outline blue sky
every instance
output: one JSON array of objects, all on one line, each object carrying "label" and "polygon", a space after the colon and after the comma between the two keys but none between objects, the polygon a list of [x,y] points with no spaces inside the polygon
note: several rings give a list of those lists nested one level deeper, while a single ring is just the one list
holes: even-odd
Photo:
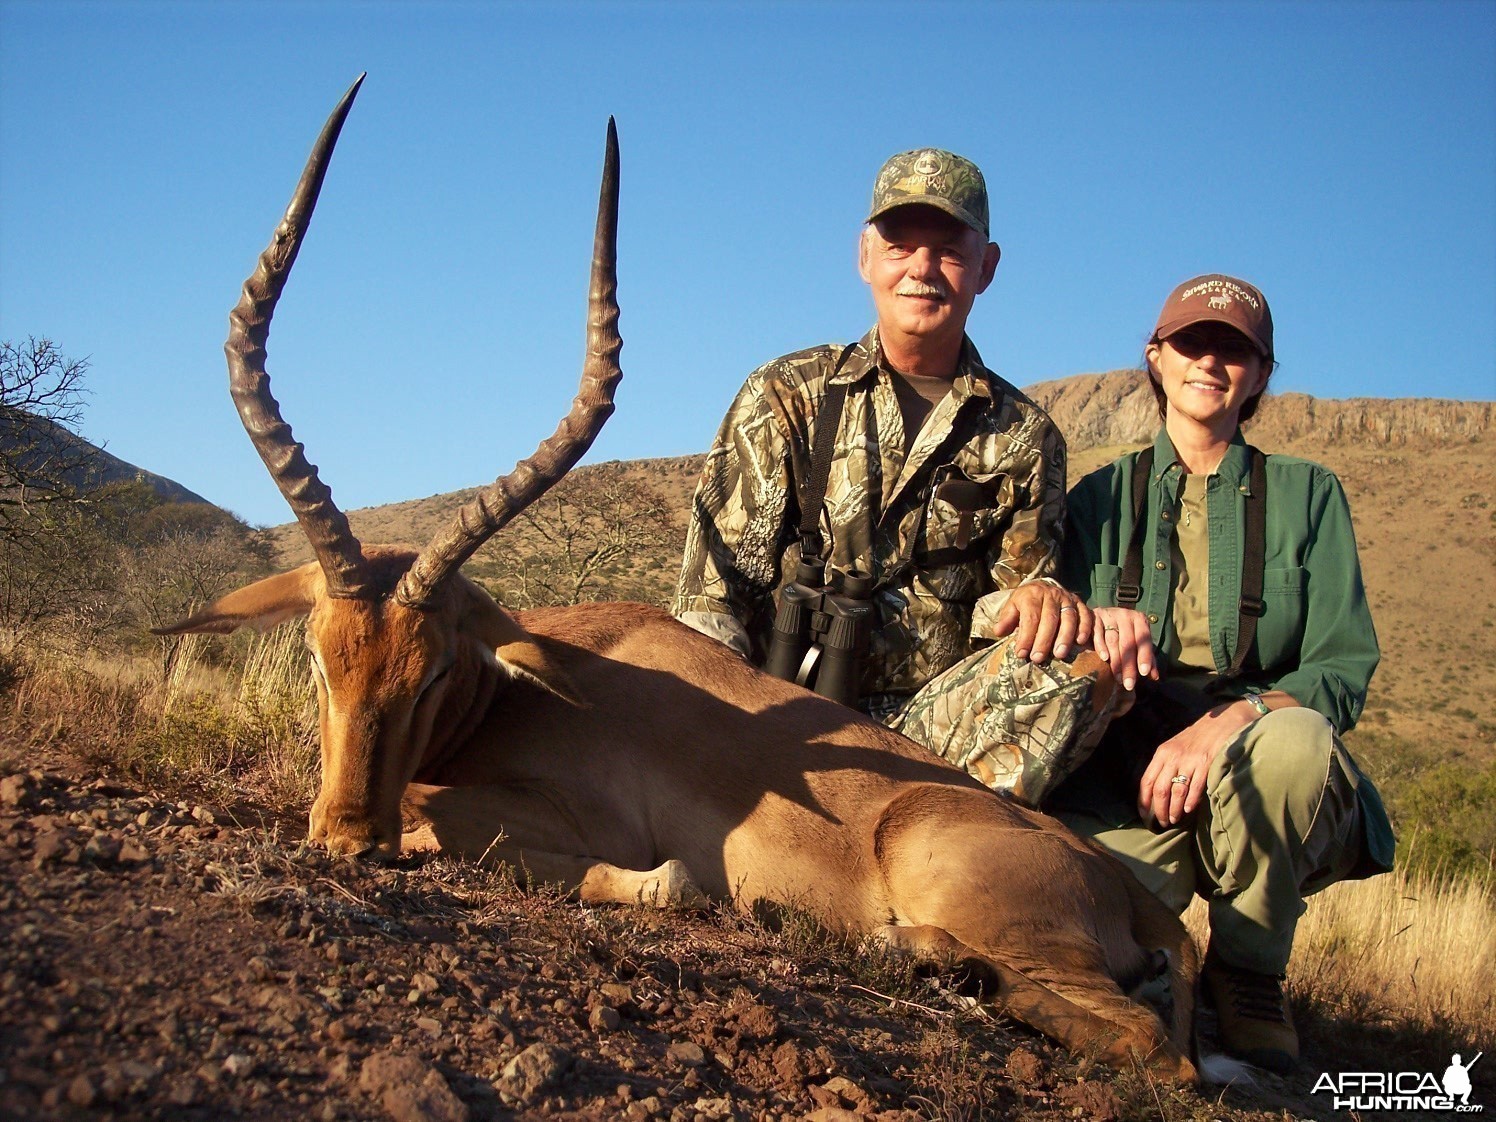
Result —
[{"label": "blue sky", "polygon": [[242,433],[225,388],[226,315],[281,213],[320,123],[355,75],[368,72],[271,334],[268,366],[286,415],[346,509],[484,484],[530,452],[568,406],[579,370],[588,254],[606,117],[617,116],[623,153],[620,265],[625,382],[590,461],[701,452],[749,369],[785,351],[862,334],[872,309],[855,271],[855,239],[877,167],[894,151],[932,144],[971,156],[986,172],[1002,263],[968,328],[989,365],[1017,384],[1132,365],[1168,289],[1200,271],[1229,271],[1258,283],[1274,307],[1281,367],[1274,386],[1326,396],[1496,397],[1496,2],[650,4],[130,3],[0,0],[0,337],[46,336],[92,363],[84,435],[258,523],[282,523],[289,514]]}]

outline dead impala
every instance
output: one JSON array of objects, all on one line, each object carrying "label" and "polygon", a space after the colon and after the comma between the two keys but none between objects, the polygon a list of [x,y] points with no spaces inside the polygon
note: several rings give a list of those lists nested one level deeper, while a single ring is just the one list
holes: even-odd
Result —
[{"label": "dead impala", "polygon": [[[617,146],[610,121],[591,276],[586,354],[579,392],[567,417],[531,457],[479,494],[422,551],[362,547],[282,419],[263,366],[270,318],[306,230],[334,144],[359,86],[353,84],[317,141],[290,205],[233,312],[227,350],[231,390],[244,425],[312,545],[316,561],[237,590],[165,633],[264,628],[304,614],[320,710],[322,785],[309,817],[311,837],[337,854],[388,858],[410,848],[508,862],[535,881],[564,884],[589,902],[674,902],[704,895],[747,909],[760,900],[806,908],[834,929],[870,936],[902,951],[971,972],[1010,1014],[1067,1045],[1121,1065],[1136,1056],[1163,1077],[1194,1080],[1189,1046],[1197,954],[1179,921],[1115,862],[1047,817],[998,797],[910,741],[841,706],[758,672],[726,649],[643,604],[603,603],[509,614],[458,570],[472,552],[576,463],[609,415],[620,371],[616,292]],[[1172,1028],[1126,991],[1166,970],[1173,995]]]}]

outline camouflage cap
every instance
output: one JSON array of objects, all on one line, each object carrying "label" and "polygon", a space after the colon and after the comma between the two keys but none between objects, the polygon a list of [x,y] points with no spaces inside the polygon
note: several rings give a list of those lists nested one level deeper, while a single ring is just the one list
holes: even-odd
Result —
[{"label": "camouflage cap", "polygon": [[984,236],[989,236],[989,215],[987,191],[982,173],[971,161],[947,151],[924,147],[896,154],[883,165],[875,183],[870,212],[866,220],[870,222],[900,206],[914,204],[932,206],[952,216]]}]

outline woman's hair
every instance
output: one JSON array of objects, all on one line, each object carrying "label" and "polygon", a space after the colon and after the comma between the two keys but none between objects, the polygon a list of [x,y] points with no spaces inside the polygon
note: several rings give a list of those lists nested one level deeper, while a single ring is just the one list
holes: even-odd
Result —
[{"label": "woman's hair", "polygon": [[[1163,342],[1154,335],[1145,345],[1141,365],[1155,398],[1161,421],[1166,419],[1167,399],[1161,384],[1161,379],[1148,357],[1147,348]],[[1255,415],[1261,399],[1267,391],[1271,377],[1279,365],[1276,359],[1269,356],[1264,359],[1268,376],[1261,391],[1244,402],[1238,418],[1239,424],[1245,424]]]}]

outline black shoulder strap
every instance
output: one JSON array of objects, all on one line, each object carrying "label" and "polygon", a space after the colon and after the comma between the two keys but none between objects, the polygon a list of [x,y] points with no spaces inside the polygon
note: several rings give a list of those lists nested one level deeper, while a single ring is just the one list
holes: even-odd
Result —
[{"label": "black shoulder strap", "polygon": [[[1248,446],[1250,461],[1250,492],[1246,497],[1241,590],[1239,596],[1237,642],[1231,664],[1219,677],[1230,678],[1241,674],[1255,637],[1257,622],[1264,612],[1263,591],[1266,545],[1266,503],[1267,495],[1265,455],[1254,446]],[[1120,606],[1135,607],[1141,596],[1142,548],[1148,491],[1153,460],[1153,448],[1148,448],[1139,454],[1133,470],[1132,491],[1134,520],[1133,529],[1117,591],[1117,601]]]},{"label": "black shoulder strap", "polygon": [[1250,493],[1246,496],[1244,549],[1243,554],[1237,644],[1230,667],[1223,673],[1222,677],[1235,677],[1241,673],[1254,639],[1258,620],[1264,613],[1263,591],[1266,545],[1266,482],[1265,455],[1253,445],[1247,448],[1251,458]]},{"label": "black shoulder strap", "polygon": [[824,545],[819,525],[834,447],[847,390],[846,384],[833,381],[849,357],[854,345],[849,345],[843,349],[829,378],[823,400],[813,422],[815,428],[809,476],[801,493],[801,509],[800,540],[802,557],[824,559],[822,555]]},{"label": "black shoulder strap", "polygon": [[1132,483],[1133,528],[1116,594],[1118,606],[1133,608],[1141,598],[1141,578],[1142,566],[1141,555],[1149,484],[1154,457],[1154,450],[1151,446],[1139,453],[1134,465]]}]

